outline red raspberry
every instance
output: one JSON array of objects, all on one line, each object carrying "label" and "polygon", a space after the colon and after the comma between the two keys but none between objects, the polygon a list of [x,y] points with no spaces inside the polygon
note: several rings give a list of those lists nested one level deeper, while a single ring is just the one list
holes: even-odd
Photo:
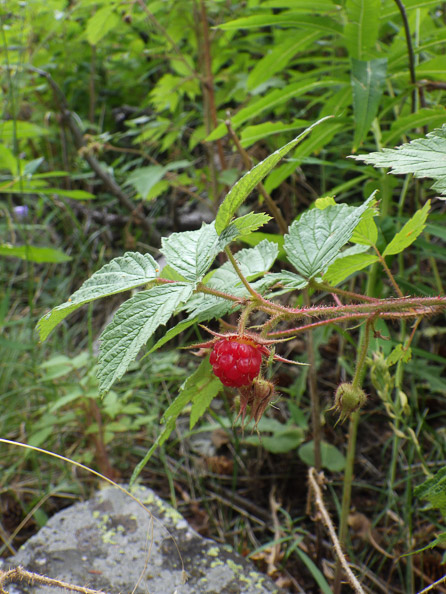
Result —
[{"label": "red raspberry", "polygon": [[210,362],[213,368],[214,373],[221,381],[225,385],[231,387],[239,387],[249,385],[252,381],[259,373],[262,360],[262,356],[258,349],[254,346],[245,342],[240,342],[235,338],[218,340],[214,345],[210,358]]}]

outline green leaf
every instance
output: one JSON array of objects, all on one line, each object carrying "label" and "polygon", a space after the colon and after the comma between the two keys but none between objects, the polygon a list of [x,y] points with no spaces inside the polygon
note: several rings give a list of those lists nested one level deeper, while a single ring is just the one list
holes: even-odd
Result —
[{"label": "green leaf", "polygon": [[413,243],[425,228],[425,224],[430,208],[430,200],[428,200],[422,209],[417,210],[413,216],[394,237],[384,250],[383,255],[384,257],[400,253]]},{"label": "green leaf", "polygon": [[4,145],[0,143],[0,170],[8,170],[14,177],[18,173],[18,169],[20,164],[20,159],[14,155],[12,151]]},{"label": "green leaf", "polygon": [[268,451],[276,454],[283,453],[287,453],[297,448],[301,444],[304,439],[305,433],[302,428],[290,426],[283,426],[281,430],[276,432],[271,436],[262,436],[261,445]]},{"label": "green leaf", "polygon": [[313,577],[320,588],[321,594],[332,594],[333,590],[327,582],[323,574],[308,555],[302,551],[299,547],[295,547],[295,551],[301,560],[306,566],[310,573]]},{"label": "green leaf", "polygon": [[164,285],[160,285],[148,290],[139,292],[120,306],[112,321],[101,334],[100,341],[101,345],[99,358],[98,371],[99,387],[101,393],[107,392],[116,380],[120,379],[137,356],[141,348],[152,335],[159,326],[167,322],[180,304],[188,300],[193,291],[193,285],[182,283],[171,283]]},{"label": "green leaf", "polygon": [[165,426],[162,431],[148,451],[144,457],[137,465],[134,470],[129,482],[130,486],[134,484],[139,475],[149,461],[152,455],[156,450],[159,447],[165,443],[174,429],[175,429],[175,419],[171,419]]},{"label": "green leaf", "polygon": [[297,119],[290,123],[283,123],[279,121],[273,122],[265,122],[258,125],[248,126],[243,129],[240,138],[241,144],[245,149],[258,141],[272,135],[296,130],[308,126],[309,122],[306,120]]},{"label": "green leaf", "polygon": [[202,416],[209,406],[214,397],[221,391],[223,387],[219,379],[213,373],[208,358],[206,358],[194,374],[188,378],[187,389],[192,394],[192,406],[190,414],[190,429],[193,429],[196,423]]},{"label": "green leaf", "polygon": [[[428,133],[425,138],[416,139],[395,149],[384,148],[382,151],[371,153],[367,155],[351,155],[350,157],[378,167],[391,168],[391,172],[395,174],[405,174],[412,173],[416,178],[430,177],[444,184],[446,183],[446,123],[441,128]],[[446,188],[443,187],[441,193],[446,196]]]},{"label": "green leaf", "polygon": [[271,217],[265,213],[255,213],[251,212],[232,221],[223,231],[220,236],[220,241],[226,244],[241,237],[244,242],[246,237],[271,220]]},{"label": "green leaf", "polygon": [[179,323],[169,330],[163,337],[158,340],[152,348],[148,351],[148,355],[159,349],[162,346],[182,332],[190,327],[196,323],[196,319],[191,319],[189,320],[185,320]]},{"label": "green leaf", "polygon": [[[327,469],[333,472],[341,472],[345,467],[346,460],[344,456],[335,446],[323,441],[321,443],[321,450],[322,466]],[[314,441],[309,441],[301,446],[298,451],[299,456],[303,462],[310,466],[314,466]]]},{"label": "green leaf", "polygon": [[125,185],[132,185],[134,188],[141,196],[145,201],[148,197],[149,193],[154,186],[162,179],[168,168],[158,165],[151,166],[143,167],[135,170],[131,173],[126,181]]},{"label": "green leaf", "polygon": [[387,66],[387,58],[382,58],[366,61],[359,60],[352,58],[352,65],[351,78],[353,90],[353,102],[355,126],[354,143],[355,150],[360,145],[370,128],[372,121],[376,116],[383,91],[386,76]]},{"label": "green leaf", "polygon": [[267,276],[269,281],[274,284],[278,283],[283,286],[291,290],[300,290],[304,288],[308,285],[308,280],[290,271],[283,271],[279,273],[273,273]]},{"label": "green leaf", "polygon": [[4,256],[15,257],[27,261],[39,263],[60,263],[70,261],[72,258],[61,251],[54,248],[31,246],[14,246],[7,244],[0,244],[0,256]]},{"label": "green leaf", "polygon": [[135,252],[128,252],[123,256],[116,258],[92,275],[76,292],[72,294],[68,301],[56,307],[40,319],[37,326],[40,334],[40,340],[44,341],[55,327],[71,313],[83,305],[97,299],[133,289],[146,284],[156,278],[158,270],[156,261],[148,254],[143,255]]},{"label": "green leaf", "polygon": [[395,364],[400,361],[406,363],[410,360],[412,356],[412,352],[410,348],[404,348],[402,344],[398,344],[388,356],[386,359],[386,362],[389,367]]},{"label": "green leaf", "polygon": [[383,133],[382,138],[383,145],[392,145],[405,134],[410,131],[427,125],[434,126],[441,126],[445,120],[445,108],[442,106],[437,106],[432,108],[420,108],[415,113],[405,116],[396,118],[392,124],[388,132]]},{"label": "green leaf", "polygon": [[[132,485],[150,459],[155,450],[165,442],[175,428],[176,419],[190,402],[193,402],[191,414],[191,429],[202,413],[201,410],[205,410],[214,396],[218,393],[222,386],[221,382],[214,376],[212,377],[211,367],[209,363],[208,359],[204,359],[198,368],[183,384],[180,389],[179,393],[175,399],[165,412],[162,419],[165,425],[160,434],[141,462],[136,467],[130,480],[130,485]],[[194,421],[192,425],[192,410],[194,413]],[[205,402],[207,405],[203,408]]]},{"label": "green leaf", "polygon": [[[337,79],[311,80],[305,79],[298,82],[290,84],[283,88],[274,90],[265,94],[256,101],[251,101],[248,106],[239,110],[238,113],[231,118],[231,124],[235,131],[238,128],[245,122],[250,120],[266,111],[270,111],[278,106],[288,102],[300,96],[321,88],[325,89],[331,87],[337,87],[346,83],[342,80]],[[216,140],[226,135],[227,131],[226,125],[222,122],[206,139],[208,142]]]},{"label": "green leaf", "polygon": [[433,508],[439,509],[443,516],[446,518],[446,467],[439,470],[434,477],[430,478],[414,489],[414,493],[417,498],[426,499],[430,503]]},{"label": "green leaf", "polygon": [[311,130],[327,118],[323,118],[309,127],[296,138],[255,166],[240,179],[232,188],[225,198],[218,211],[215,223],[215,227],[219,235],[228,226],[234,214],[251,192],[281,159],[310,133]]},{"label": "green leaf", "polygon": [[377,213],[371,206],[364,213],[359,223],[356,227],[351,237],[351,242],[371,246],[377,245],[378,231],[374,218]]},{"label": "green leaf", "polygon": [[[244,276],[250,280],[263,276],[271,267],[277,257],[278,249],[277,244],[264,240],[255,247],[240,250],[234,255]],[[235,309],[234,303],[219,297],[208,295],[196,294],[187,304],[186,309],[190,314],[190,320],[199,321],[204,321],[214,317],[220,317]],[[248,296],[248,291],[242,284],[232,264],[228,261],[216,270],[210,279],[205,284],[210,287],[238,297]]]},{"label": "green leaf", "polygon": [[335,286],[351,275],[367,267],[376,262],[379,258],[373,254],[353,254],[339,258],[330,265],[323,277],[324,280],[334,286]]},{"label": "green leaf", "polygon": [[37,125],[27,121],[14,120],[0,120],[0,137],[3,143],[12,143],[14,139],[18,140],[29,139],[35,139],[49,134],[49,129]]},{"label": "green leaf", "polygon": [[359,60],[363,60],[370,57],[370,53],[374,52],[376,43],[378,36],[380,9],[381,11],[381,0],[347,0],[345,8],[346,9],[348,21],[345,27],[344,34],[345,44],[350,57]]},{"label": "green leaf", "polygon": [[100,40],[110,31],[120,24],[120,17],[114,12],[112,7],[106,6],[94,12],[96,13],[88,20],[86,28],[86,35],[88,42],[92,45],[97,45]]},{"label": "green leaf", "polygon": [[289,62],[293,59],[296,54],[309,46],[313,45],[321,36],[321,31],[311,31],[303,35],[287,37],[283,42],[273,46],[273,49],[257,62],[248,77],[247,84],[248,90],[251,90],[270,79],[276,72],[282,72]]},{"label": "green leaf", "polygon": [[319,198],[314,202],[314,206],[320,210],[323,210],[329,206],[334,206],[337,204],[335,200],[332,196],[326,196],[324,197]]},{"label": "green leaf", "polygon": [[342,247],[349,241],[354,230],[375,194],[372,194],[364,204],[358,207],[350,207],[344,204],[329,206],[323,210],[314,209],[303,213],[299,220],[292,223],[289,229],[289,234],[285,235],[284,247],[289,260],[297,270],[304,278],[309,279],[324,273],[330,264],[335,261]]},{"label": "green leaf", "polygon": [[166,258],[167,264],[188,280],[195,282],[201,280],[212,264],[216,256],[225,246],[227,242],[221,241],[221,239],[217,234],[214,224],[203,224],[201,228],[197,230],[171,234],[168,238],[163,238],[161,251]]},{"label": "green leaf", "polygon": [[313,28],[326,34],[339,34],[341,30],[340,25],[331,18],[318,15],[316,17],[304,15],[300,12],[284,11],[277,14],[258,14],[246,17],[242,17],[223,24],[219,24],[218,28],[226,31],[264,27],[301,27],[306,30]]}]

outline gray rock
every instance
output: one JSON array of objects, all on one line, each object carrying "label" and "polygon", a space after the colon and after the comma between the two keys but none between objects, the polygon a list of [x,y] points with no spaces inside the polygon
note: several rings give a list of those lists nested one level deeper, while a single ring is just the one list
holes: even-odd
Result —
[{"label": "gray rock", "polygon": [[[230,548],[205,539],[192,530],[185,519],[173,508],[147,488],[137,487],[130,491],[147,509],[116,488],[108,487],[97,493],[90,501],[78,503],[56,514],[38,533],[28,540],[15,557],[10,559],[2,567],[21,565],[24,569],[77,585],[100,590],[112,594],[142,593],[147,594],[244,594],[283,593],[268,577],[257,571],[252,563],[235,553]],[[10,593],[52,594],[67,593],[62,589],[35,585],[31,586],[21,583],[7,586]]]}]

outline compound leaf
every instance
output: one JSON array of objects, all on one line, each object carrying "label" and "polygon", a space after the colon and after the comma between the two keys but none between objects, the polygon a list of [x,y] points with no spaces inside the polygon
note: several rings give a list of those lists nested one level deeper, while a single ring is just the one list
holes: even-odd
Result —
[{"label": "compound leaf", "polygon": [[98,375],[101,393],[108,391],[114,382],[121,378],[138,354],[141,348],[160,325],[165,324],[170,318],[180,304],[188,300],[193,291],[193,285],[184,283],[168,283],[138,293],[121,305],[110,324],[105,329],[100,338],[101,343],[98,370]]},{"label": "compound leaf", "polygon": [[40,340],[44,341],[56,326],[71,313],[83,305],[97,299],[133,289],[146,284],[156,278],[158,271],[157,262],[148,254],[142,254],[135,252],[128,252],[123,256],[116,258],[95,273],[74,293],[70,297],[68,301],[54,308],[40,319],[37,326],[39,332]]}]

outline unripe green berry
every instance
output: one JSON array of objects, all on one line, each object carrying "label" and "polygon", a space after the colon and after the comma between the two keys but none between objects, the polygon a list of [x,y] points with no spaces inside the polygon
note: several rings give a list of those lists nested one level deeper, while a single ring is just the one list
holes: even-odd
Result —
[{"label": "unripe green berry", "polygon": [[354,412],[360,409],[365,404],[367,397],[365,393],[361,388],[357,387],[350,383],[345,382],[339,385],[335,394],[335,402],[334,407],[340,414],[338,421],[343,421],[347,418]]}]

